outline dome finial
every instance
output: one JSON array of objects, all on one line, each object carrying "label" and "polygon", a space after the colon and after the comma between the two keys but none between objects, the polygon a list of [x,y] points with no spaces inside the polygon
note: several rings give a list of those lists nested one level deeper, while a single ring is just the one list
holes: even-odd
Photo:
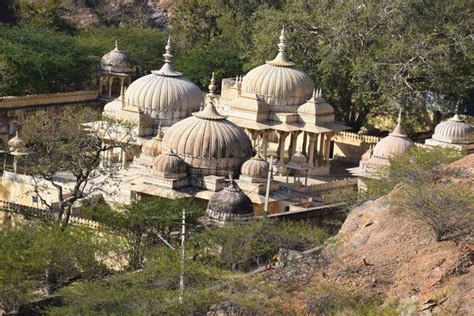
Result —
[{"label": "dome finial", "polygon": [[283,25],[279,39],[279,45],[278,43],[279,52],[284,52],[286,47],[285,42],[285,29],[284,25]]},{"label": "dome finial", "polygon": [[170,37],[169,35],[166,46],[165,47],[166,52],[163,55],[165,63],[170,63],[173,56],[171,53],[172,48],[171,43]]},{"label": "dome finial", "polygon": [[119,50],[118,46],[118,42],[116,39],[115,41],[115,50]]},{"label": "dome finial", "polygon": [[220,115],[216,109],[214,102],[214,100],[216,96],[214,92],[215,92],[216,88],[215,81],[215,76],[213,72],[212,75],[209,86],[209,93],[207,94],[208,100],[206,106],[201,111],[197,113],[193,113],[193,116],[204,119],[211,120],[221,120],[225,119],[225,116]]},{"label": "dome finial", "polygon": [[455,114],[454,115],[451,119],[451,120],[456,121],[462,122],[463,121],[459,115],[459,106],[460,102],[458,102],[460,101],[456,102],[455,110]]},{"label": "dome finial", "polygon": [[283,25],[279,38],[278,49],[278,53],[276,57],[271,61],[267,61],[267,63],[275,66],[284,67],[290,67],[294,66],[294,64],[288,60],[287,55],[286,57],[285,50],[286,46],[285,43],[286,39],[285,32],[285,28]]},{"label": "dome finial", "polygon": [[398,117],[397,122],[397,124],[395,128],[391,134],[390,132],[390,135],[401,136],[406,136],[406,135],[403,130],[401,125],[402,119],[402,112],[403,108],[400,104]]},{"label": "dome finial", "polygon": [[317,89],[314,89],[313,92],[313,99],[314,101],[317,97]]},{"label": "dome finial", "polygon": [[215,97],[214,96],[216,95],[214,94],[216,89],[215,80],[215,75],[213,71],[212,73],[212,78],[211,76],[209,87],[208,85],[209,91],[209,96]]}]

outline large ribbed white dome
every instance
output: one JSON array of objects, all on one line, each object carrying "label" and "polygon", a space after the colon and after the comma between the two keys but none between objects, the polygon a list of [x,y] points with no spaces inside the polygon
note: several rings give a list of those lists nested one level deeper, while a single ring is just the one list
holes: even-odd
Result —
[{"label": "large ribbed white dome", "polygon": [[166,48],[165,59],[165,63],[160,70],[153,71],[149,74],[134,81],[128,88],[125,94],[126,105],[138,107],[153,118],[158,119],[166,126],[169,126],[183,118],[187,117],[193,112],[198,110],[203,101],[203,95],[198,86],[174,70],[171,64],[170,43],[169,39]]},{"label": "large ribbed white dome", "polygon": [[242,83],[242,90],[247,92],[254,93],[264,98],[265,101],[277,111],[284,111],[291,110],[296,111],[296,107],[300,105],[310,98],[314,89],[314,85],[310,77],[302,70],[296,67],[293,63],[288,60],[284,51],[285,46],[284,41],[285,38],[283,29],[280,37],[279,52],[275,59],[253,69],[244,76]]},{"label": "large ribbed white dome", "polygon": [[[201,169],[201,174],[205,175],[210,174],[227,176],[230,173],[237,173],[242,163],[250,157],[252,153],[252,148],[251,141],[242,128],[229,121],[218,113],[213,103],[214,94],[211,88],[210,100],[206,107],[202,111],[195,113],[190,117],[176,123],[167,130],[163,139],[162,150],[165,151],[171,149],[179,156],[183,158],[187,164],[196,169]],[[211,86],[215,87],[212,82]]]},{"label": "large ribbed white dome", "polygon": [[437,125],[434,132],[432,139],[442,142],[456,144],[467,144],[474,143],[474,129],[470,125],[466,123],[460,118],[458,114],[455,114],[452,118]]}]

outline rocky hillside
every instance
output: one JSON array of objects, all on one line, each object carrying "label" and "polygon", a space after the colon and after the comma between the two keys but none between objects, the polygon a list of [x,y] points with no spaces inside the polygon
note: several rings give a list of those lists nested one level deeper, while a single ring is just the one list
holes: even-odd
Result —
[{"label": "rocky hillside", "polygon": [[[0,4],[0,17],[0,21],[7,22],[12,22],[16,19],[30,19],[33,14],[43,14],[54,15],[61,22],[70,28],[77,29],[88,27],[101,26],[118,26],[122,24],[131,24],[136,26],[158,28],[165,28],[168,23],[168,13],[171,8],[172,1],[166,0],[64,0],[49,3],[41,0],[6,0],[5,4]],[[3,6],[5,10],[1,10]]]},{"label": "rocky hillside", "polygon": [[[451,315],[474,315],[474,237],[472,233],[457,240],[437,242],[425,224],[400,215],[399,206],[395,204],[398,188],[388,195],[366,203],[351,211],[338,234],[329,240],[320,254],[302,257],[293,266],[276,269],[264,278],[280,287],[284,286],[295,280],[299,281],[299,286],[285,303],[297,306],[304,312],[311,310],[310,303],[315,300],[307,290],[317,285],[330,285],[375,297],[380,297],[388,304],[393,303],[404,309],[412,312],[435,313],[439,312]],[[460,177],[455,179],[459,184],[474,190],[474,154],[454,163],[448,167],[462,170]]]}]

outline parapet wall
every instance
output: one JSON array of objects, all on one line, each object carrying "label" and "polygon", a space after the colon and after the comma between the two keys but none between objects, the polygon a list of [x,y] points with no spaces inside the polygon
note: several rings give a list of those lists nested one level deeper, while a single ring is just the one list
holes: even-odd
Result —
[{"label": "parapet wall", "polygon": [[63,93],[43,94],[32,95],[22,96],[10,96],[0,97],[0,109],[12,109],[26,107],[46,105],[59,104],[66,104],[71,103],[93,101],[99,98],[99,90],[80,90],[82,91],[67,92]]},{"label": "parapet wall", "polygon": [[[26,217],[37,218],[48,219],[52,220],[54,217],[54,213],[48,210],[10,202],[0,200],[0,211],[2,211],[22,215]],[[69,222],[74,225],[84,226],[93,229],[99,228],[100,224],[97,222],[90,220],[77,217],[71,216]]]},{"label": "parapet wall", "polygon": [[355,163],[359,162],[363,154],[373,145],[382,139],[380,137],[369,135],[360,135],[355,133],[342,131],[335,135],[332,139],[334,141],[333,158],[337,160],[349,161]]}]

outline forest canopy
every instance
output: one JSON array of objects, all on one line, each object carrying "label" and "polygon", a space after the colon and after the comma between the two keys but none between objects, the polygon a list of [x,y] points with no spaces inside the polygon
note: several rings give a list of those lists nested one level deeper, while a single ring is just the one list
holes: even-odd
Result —
[{"label": "forest canopy", "polygon": [[[439,0],[424,1],[414,0],[377,1],[277,0],[177,0],[168,6],[169,24],[165,30],[153,29],[122,21],[118,27],[98,27],[72,30],[50,16],[58,14],[61,1],[57,0],[55,5],[38,10],[20,10],[17,25],[0,25],[0,95],[18,95],[33,93],[64,91],[91,87],[97,84],[97,73],[100,57],[112,48],[116,38],[143,75],[161,64],[165,37],[172,35],[176,68],[204,88],[210,71],[215,71],[219,79],[240,75],[274,57],[280,29],[284,25],[287,31],[287,52],[291,60],[308,73],[330,103],[335,106],[338,117],[356,129],[366,125],[371,116],[382,113],[395,115],[398,106],[403,105],[410,114],[405,122],[407,127],[421,125],[431,128],[437,123],[440,114],[454,110],[455,104],[460,103],[461,112],[467,108],[473,94],[472,65],[472,8],[469,1],[459,0],[446,2]],[[87,4],[92,9],[106,0]]]}]

